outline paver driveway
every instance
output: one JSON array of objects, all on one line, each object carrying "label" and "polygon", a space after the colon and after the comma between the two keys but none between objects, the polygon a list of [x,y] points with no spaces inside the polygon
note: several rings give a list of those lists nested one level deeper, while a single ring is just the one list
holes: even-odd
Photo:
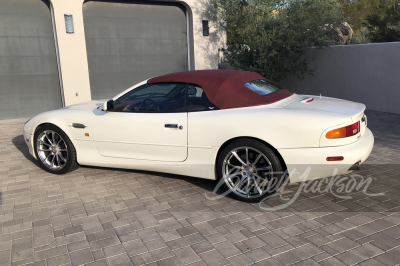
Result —
[{"label": "paver driveway", "polygon": [[400,115],[368,112],[369,126],[375,135],[376,142],[372,155],[358,174],[374,178],[368,190],[372,193],[384,192],[382,196],[368,197],[362,191],[350,193],[351,199],[342,199],[329,194],[301,193],[298,199],[287,209],[270,212],[260,209],[259,205],[239,202],[229,198],[210,200],[204,195],[211,195],[216,182],[212,181],[171,175],[123,170],[83,167],[67,175],[61,176],[52,175],[38,168],[29,155],[21,133],[23,120],[0,121],[0,265],[22,265],[34,263],[34,265],[180,265],[184,264],[197,265],[287,265],[291,264],[312,265],[350,265],[359,263],[363,265],[396,265],[400,263],[400,180],[399,168],[400,150]]}]

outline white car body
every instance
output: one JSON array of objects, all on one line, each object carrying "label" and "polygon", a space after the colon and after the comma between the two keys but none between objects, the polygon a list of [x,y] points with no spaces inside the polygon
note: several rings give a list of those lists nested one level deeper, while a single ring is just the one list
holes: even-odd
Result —
[{"label": "white car body", "polygon": [[[169,173],[208,179],[216,179],[215,168],[218,153],[225,143],[233,139],[244,137],[257,139],[273,147],[281,156],[289,172],[290,182],[296,182],[326,177],[336,174],[346,174],[351,166],[357,162],[362,163],[367,159],[373,147],[374,137],[363,120],[365,105],[357,103],[325,97],[300,95],[295,94],[287,98],[271,104],[259,106],[199,112],[165,113],[131,113],[103,111],[104,101],[93,101],[75,105],[37,115],[28,121],[23,128],[23,133],[32,156],[36,158],[33,145],[35,131],[38,126],[46,123],[55,125],[63,130],[69,137],[77,151],[77,162],[82,165],[143,170]],[[356,136],[339,139],[326,139],[325,134],[330,130],[352,124],[363,119],[360,130]],[[328,156],[344,156],[344,161],[326,162]],[[125,93],[148,82],[144,81],[132,87],[112,99],[115,100]],[[164,128],[166,123],[179,124],[184,129]],[[314,101],[310,103],[300,102],[306,97],[313,97]],[[86,128],[73,128],[72,123],[84,124]],[[310,171],[303,175],[309,166]]]}]

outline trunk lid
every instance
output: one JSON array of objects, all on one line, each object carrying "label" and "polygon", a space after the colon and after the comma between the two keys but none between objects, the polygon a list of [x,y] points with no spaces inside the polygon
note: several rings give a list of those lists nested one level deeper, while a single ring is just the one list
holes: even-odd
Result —
[{"label": "trunk lid", "polygon": [[283,106],[286,109],[294,109],[315,111],[322,112],[326,112],[351,117],[353,121],[360,118],[364,112],[365,108],[366,108],[364,104],[338,99],[327,97],[314,96],[304,95],[298,95],[299,97],[293,101]]}]

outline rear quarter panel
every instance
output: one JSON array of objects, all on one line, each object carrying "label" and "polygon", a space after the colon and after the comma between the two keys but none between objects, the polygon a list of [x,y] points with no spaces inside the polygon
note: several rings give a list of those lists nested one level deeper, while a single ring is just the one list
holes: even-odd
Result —
[{"label": "rear quarter panel", "polygon": [[294,110],[279,108],[269,108],[265,106],[254,107],[189,113],[188,116],[188,146],[206,146],[219,147],[227,141],[234,138],[241,137],[251,137],[260,139],[272,145],[275,149],[302,148],[319,147],[322,133],[328,128],[333,126],[352,122],[351,118],[347,116],[323,112],[304,110]]}]

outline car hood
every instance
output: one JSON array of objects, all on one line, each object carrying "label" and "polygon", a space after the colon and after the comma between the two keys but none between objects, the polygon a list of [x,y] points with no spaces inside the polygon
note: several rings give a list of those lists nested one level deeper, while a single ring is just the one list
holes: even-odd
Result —
[{"label": "car hood", "polygon": [[[294,109],[315,111],[332,113],[345,116],[349,116],[352,118],[358,117],[362,113],[363,113],[366,107],[364,104],[338,99],[333,98],[316,96],[302,95],[298,95],[298,97],[293,101],[283,106],[286,109]],[[309,102],[304,102],[311,99],[313,100]]]},{"label": "car hood", "polygon": [[106,100],[93,100],[95,101],[91,101],[77,104],[73,105],[67,106],[61,109],[65,109],[82,110],[90,110],[100,107],[98,106],[103,106],[104,102],[108,101]]}]

